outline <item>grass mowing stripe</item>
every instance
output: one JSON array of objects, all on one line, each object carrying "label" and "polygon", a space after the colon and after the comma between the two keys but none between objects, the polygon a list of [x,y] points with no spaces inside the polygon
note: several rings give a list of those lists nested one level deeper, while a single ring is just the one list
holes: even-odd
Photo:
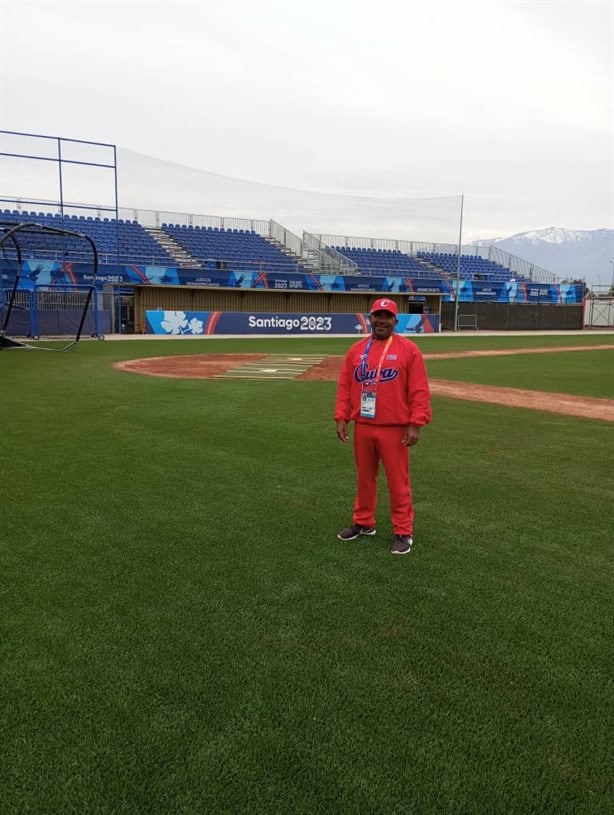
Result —
[{"label": "grass mowing stripe", "polygon": [[594,351],[563,352],[532,356],[465,358],[449,360],[427,360],[428,374],[433,377],[483,384],[614,399],[614,356],[612,351]]},{"label": "grass mowing stripe", "polygon": [[354,493],[352,450],[334,439],[334,383],[182,381],[130,376],[107,367],[116,352],[102,343],[80,356],[42,364],[31,354],[17,365],[8,360],[10,386],[3,392],[3,493],[11,512],[2,519],[3,602],[0,677],[7,702],[0,724],[2,738],[0,806],[3,812],[434,812],[606,812],[611,752],[611,620],[612,433],[599,423],[521,411],[436,398],[435,420],[412,453],[417,520],[415,552],[405,560],[387,555],[391,529],[382,492],[377,537],[345,545],[334,533],[349,520]]}]

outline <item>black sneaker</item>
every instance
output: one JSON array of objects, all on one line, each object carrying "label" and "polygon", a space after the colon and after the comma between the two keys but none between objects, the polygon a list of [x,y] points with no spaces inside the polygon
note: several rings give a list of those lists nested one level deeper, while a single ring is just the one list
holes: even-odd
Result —
[{"label": "black sneaker", "polygon": [[372,536],[376,534],[376,530],[375,527],[367,527],[355,524],[341,530],[337,536],[339,540],[350,541],[355,539],[362,535],[368,536]]},{"label": "black sneaker", "polygon": [[393,543],[389,553],[396,555],[410,554],[413,543],[413,537],[409,535],[395,535]]}]

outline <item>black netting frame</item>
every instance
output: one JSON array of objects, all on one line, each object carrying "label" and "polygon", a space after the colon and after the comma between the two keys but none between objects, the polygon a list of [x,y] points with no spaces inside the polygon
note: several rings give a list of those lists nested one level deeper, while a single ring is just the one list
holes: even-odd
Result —
[{"label": "black netting frame", "polygon": [[[0,222],[0,257],[4,251],[6,243],[15,250],[17,261],[17,269],[14,282],[10,292],[5,315],[0,332],[0,350],[14,348],[30,348],[62,352],[74,349],[80,338],[85,320],[96,285],[98,269],[98,254],[95,243],[88,235],[65,229],[52,227],[30,221],[16,224],[4,222]],[[60,348],[44,348],[19,342],[6,336],[7,329],[16,294],[21,276],[23,264],[23,256],[18,238],[27,235],[53,235],[61,237],[71,237],[86,241],[91,249],[93,264],[93,273],[91,283],[87,288],[86,298],[75,338],[65,346]]]}]

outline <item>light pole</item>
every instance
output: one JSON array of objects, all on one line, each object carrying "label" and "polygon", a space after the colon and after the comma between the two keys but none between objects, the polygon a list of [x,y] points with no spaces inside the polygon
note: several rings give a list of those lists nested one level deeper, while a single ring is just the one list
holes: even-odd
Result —
[{"label": "light pole", "polygon": [[457,333],[458,329],[459,295],[460,295],[460,274],[461,260],[462,242],[463,220],[464,198],[464,193],[461,196],[460,210],[459,233],[456,269],[456,292],[455,305],[454,330]]},{"label": "light pole", "polygon": [[611,289],[614,290],[614,260],[610,260],[609,262],[612,266],[612,272],[611,285]]}]

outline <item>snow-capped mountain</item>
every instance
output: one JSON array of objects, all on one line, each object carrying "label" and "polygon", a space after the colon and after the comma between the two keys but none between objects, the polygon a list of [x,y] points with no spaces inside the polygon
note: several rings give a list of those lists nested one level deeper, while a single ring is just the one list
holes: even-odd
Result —
[{"label": "snow-capped mountain", "polygon": [[519,233],[503,238],[473,240],[470,245],[481,246],[494,246],[549,270],[560,279],[585,279],[589,287],[608,286],[614,281],[614,229],[578,230],[571,230],[558,227],[549,227],[541,230]]}]

